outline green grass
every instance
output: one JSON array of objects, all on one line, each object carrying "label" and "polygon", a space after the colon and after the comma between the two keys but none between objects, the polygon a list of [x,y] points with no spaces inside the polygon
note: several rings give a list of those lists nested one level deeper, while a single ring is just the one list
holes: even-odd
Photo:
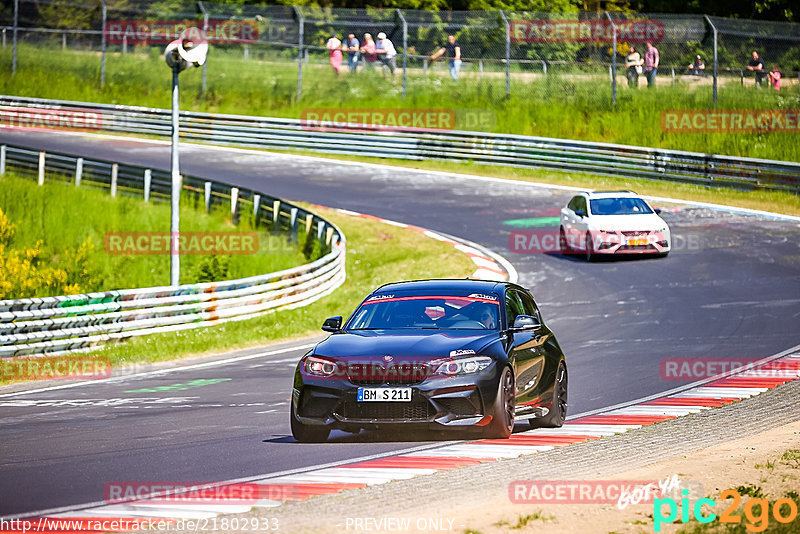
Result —
[{"label": "green grass", "polygon": [[[318,63],[304,68],[304,94],[299,100],[296,94],[297,66],[287,59],[265,61],[252,59],[245,61],[240,54],[212,48],[208,66],[208,92],[201,94],[201,69],[192,69],[181,74],[182,108],[199,111],[299,118],[302,111],[312,108],[442,108],[487,111],[494,116],[490,131],[647,146],[783,160],[800,161],[800,138],[797,133],[665,133],[661,127],[661,111],[711,108],[710,89],[664,85],[651,90],[620,87],[616,111],[610,108],[610,89],[603,76],[591,77],[570,74],[512,79],[512,97],[506,98],[503,76],[485,76],[482,81],[466,77],[457,84],[440,75],[424,77],[415,70],[409,76],[407,97],[403,99],[399,83],[393,85],[375,72],[335,78],[330,68]],[[99,86],[99,53],[49,48],[47,55],[26,44],[19,48],[19,65],[17,75],[0,79],[0,94],[169,108],[170,74],[157,48],[128,54],[108,54],[106,87]],[[800,109],[797,86],[778,92],[728,84],[720,90],[720,109]],[[4,68],[10,65],[10,47],[0,53],[0,65]],[[51,83],[55,74],[59,83]]]},{"label": "green grass", "polygon": [[[88,241],[87,273],[74,273],[81,292],[169,285],[169,259],[169,254],[147,255],[111,254],[105,250],[104,237],[115,232],[169,232],[170,206],[165,203],[146,203],[141,199],[120,195],[113,199],[107,191],[71,185],[48,178],[44,186],[38,186],[36,181],[7,174],[0,178],[0,208],[16,227],[14,236],[9,248],[13,250],[31,249],[40,241],[41,260],[50,266],[70,271],[77,250]],[[297,245],[290,244],[285,236],[271,235],[261,231],[259,235],[260,245],[256,254],[220,255],[181,255],[181,283],[204,281],[219,276],[230,279],[272,272],[308,263]],[[181,209],[181,232],[252,232],[251,220],[244,216],[238,227],[232,224],[229,212],[217,211],[207,214],[184,202]],[[34,296],[51,296],[59,293],[60,286]],[[19,298],[19,294],[12,293],[3,298]]]},{"label": "green grass", "polygon": [[324,318],[335,315],[348,316],[368,293],[379,285],[400,280],[434,278],[463,278],[475,272],[475,266],[469,258],[451,246],[423,236],[418,232],[343,214],[322,208],[312,208],[318,213],[339,226],[347,237],[347,279],[343,286],[327,297],[299,309],[278,311],[256,318],[207,328],[139,337],[124,343],[108,346],[86,355],[87,359],[99,356],[109,359],[113,367],[178,359],[262,345],[270,342],[318,334]]},{"label": "green grass", "polygon": [[714,203],[792,215],[800,215],[800,196],[782,192],[764,191],[740,191],[729,189],[715,189],[671,182],[661,182],[654,180],[610,177],[577,172],[565,172],[537,169],[529,169],[447,161],[414,161],[367,157],[317,154],[305,152],[316,157],[392,165],[409,168],[446,172],[450,172],[531,182],[578,187],[588,189],[629,189],[644,195],[661,196],[693,201]]}]

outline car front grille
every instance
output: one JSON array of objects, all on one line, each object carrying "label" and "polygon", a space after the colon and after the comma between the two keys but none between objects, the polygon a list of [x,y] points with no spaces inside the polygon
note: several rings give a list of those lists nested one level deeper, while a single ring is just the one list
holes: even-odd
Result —
[{"label": "car front grille", "polygon": [[435,408],[425,399],[420,399],[409,402],[369,402],[345,401],[337,411],[341,417],[347,420],[367,420],[390,421],[396,420],[417,421],[430,421],[436,414]]},{"label": "car front grille", "polygon": [[646,245],[623,245],[616,250],[620,251],[631,250],[652,250],[650,251],[656,250],[654,246],[650,244]]},{"label": "car front grille", "polygon": [[373,368],[367,365],[362,366],[358,365],[350,367],[348,371],[348,377],[351,383],[361,386],[398,385],[403,385],[407,386],[420,384],[430,376],[431,372],[428,365],[421,363],[415,363],[413,364],[404,364],[398,365],[396,369]]}]

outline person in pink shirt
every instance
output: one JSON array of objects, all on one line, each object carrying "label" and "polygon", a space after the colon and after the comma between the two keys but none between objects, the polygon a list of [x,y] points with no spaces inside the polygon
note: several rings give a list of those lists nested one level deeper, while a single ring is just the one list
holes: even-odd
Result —
[{"label": "person in pink shirt", "polygon": [[337,76],[338,76],[341,68],[343,55],[341,49],[342,43],[334,33],[327,42],[326,47],[329,51],[330,57],[329,56],[330,62]]},{"label": "person in pink shirt", "polygon": [[364,37],[364,43],[360,50],[363,55],[367,67],[370,68],[374,67],[374,66],[377,61],[376,45],[373,39],[371,34],[365,32]]},{"label": "person in pink shirt", "polygon": [[771,70],[769,73],[769,82],[771,86],[772,86],[774,90],[779,91],[780,89],[781,78],[782,76],[778,69],[777,65],[773,65]]}]

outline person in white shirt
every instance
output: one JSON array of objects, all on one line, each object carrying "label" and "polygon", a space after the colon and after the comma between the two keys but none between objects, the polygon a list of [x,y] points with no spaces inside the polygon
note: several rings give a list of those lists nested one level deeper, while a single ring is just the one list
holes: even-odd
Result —
[{"label": "person in white shirt", "polygon": [[376,44],[376,51],[378,58],[385,67],[388,67],[393,79],[395,73],[397,52],[392,42],[387,37],[385,33],[382,32],[378,34]]}]

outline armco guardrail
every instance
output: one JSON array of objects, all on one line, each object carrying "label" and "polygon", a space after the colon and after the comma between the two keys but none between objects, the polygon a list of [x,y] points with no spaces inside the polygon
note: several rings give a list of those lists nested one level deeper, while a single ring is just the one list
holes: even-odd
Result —
[{"label": "armco guardrail", "polygon": [[[327,130],[292,119],[181,112],[181,135],[183,139],[216,144],[422,160],[429,159],[467,160],[475,163],[579,171],[625,177],[645,178],[742,189],[771,189],[800,193],[800,164],[796,163],[610,144],[514,135],[456,131],[404,131],[377,127],[367,132],[363,126],[345,126]],[[165,136],[170,134],[170,111],[161,109],[0,96],[0,123],[5,127],[77,128],[82,130]]]},{"label": "armco guardrail", "polygon": [[[221,204],[228,206],[235,221],[248,209],[260,229],[291,232],[296,236],[300,227],[305,229],[306,239],[317,240],[326,254],[317,261],[291,269],[237,280],[103,292],[79,295],[0,301],[0,357],[76,352],[90,350],[104,343],[152,333],[184,330],[253,317],[276,309],[302,306],[330,293],[345,281],[345,237],[337,227],[319,216],[292,204],[265,194],[194,177],[183,175],[184,200],[212,209]],[[0,145],[0,175],[9,170],[42,180],[67,179],[79,184],[105,187],[114,195],[120,193],[141,195],[145,199],[169,197],[171,180],[169,172],[55,153],[45,153],[8,145]]]}]

